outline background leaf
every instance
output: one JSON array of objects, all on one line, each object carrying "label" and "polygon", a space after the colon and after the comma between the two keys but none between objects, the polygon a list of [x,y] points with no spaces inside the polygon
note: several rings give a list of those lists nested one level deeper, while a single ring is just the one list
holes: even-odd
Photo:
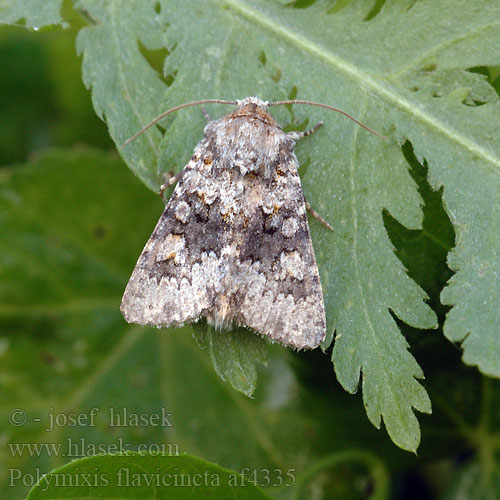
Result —
[{"label": "background leaf", "polygon": [[63,24],[60,13],[62,0],[44,0],[43,4],[36,0],[3,0],[0,6],[0,18],[3,23],[18,23],[22,21],[25,26],[38,30],[42,27],[49,25],[54,25]]},{"label": "background leaf", "polygon": [[89,101],[89,97],[81,78],[81,63],[75,55],[74,39],[79,29],[84,23],[82,16],[73,10],[65,8],[65,16],[72,26],[67,29],[41,33],[10,26],[1,28],[0,33],[0,64],[3,70],[0,80],[0,106],[3,111],[0,115],[0,126],[2,130],[0,137],[0,165],[10,165],[17,162],[23,162],[33,153],[55,144],[64,147],[71,147],[75,144],[89,144],[105,149],[112,147],[112,142],[108,134],[106,125],[97,117]]},{"label": "background leaf", "polygon": [[[232,498],[236,500],[253,499],[266,499],[270,498],[249,482],[244,477],[237,473],[188,455],[182,455],[173,457],[129,454],[124,456],[105,456],[88,458],[73,462],[45,476],[29,494],[28,500],[88,498],[96,494],[99,499],[100,487],[105,486],[107,499],[111,496],[126,499],[167,499],[172,500],[190,498]],[[61,487],[57,484],[70,486]]]}]

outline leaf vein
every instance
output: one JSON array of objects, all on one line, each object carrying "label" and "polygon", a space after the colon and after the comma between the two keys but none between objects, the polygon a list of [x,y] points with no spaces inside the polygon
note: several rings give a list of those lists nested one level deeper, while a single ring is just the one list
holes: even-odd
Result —
[{"label": "leaf vein", "polygon": [[415,103],[410,101],[404,96],[395,92],[394,88],[385,85],[357,67],[328,50],[273,19],[267,18],[256,10],[251,8],[240,0],[212,0],[221,5],[232,8],[241,15],[289,41],[298,47],[308,52],[338,69],[349,77],[377,94],[387,102],[396,106],[409,115],[414,117],[431,128],[437,131],[474,155],[493,165],[500,175],[500,158],[481,146],[450,127],[436,117],[430,114],[425,110],[415,106]]},{"label": "leaf vein", "polygon": [[465,32],[461,36],[443,41],[442,43],[430,48],[427,52],[412,61],[406,66],[396,73],[392,74],[386,79],[389,81],[398,79],[402,76],[404,76],[412,70],[416,69],[433,55],[446,48],[450,47],[454,44],[460,42],[465,39],[476,35],[482,31],[488,29],[493,28],[500,25],[500,21],[497,22],[480,26]]}]

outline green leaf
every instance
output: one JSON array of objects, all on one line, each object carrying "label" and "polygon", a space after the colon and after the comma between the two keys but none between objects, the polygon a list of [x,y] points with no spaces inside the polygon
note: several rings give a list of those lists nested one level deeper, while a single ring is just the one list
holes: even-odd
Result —
[{"label": "green leaf", "polygon": [[427,168],[419,164],[415,157],[409,141],[403,147],[404,155],[411,167],[410,173],[416,182],[425,204],[423,208],[424,216],[421,230],[411,230],[407,229],[392,218],[388,213],[384,213],[384,222],[391,240],[397,249],[396,253],[398,257],[408,269],[408,274],[430,294],[430,304],[440,317],[440,321],[444,320],[444,315],[450,309],[439,303],[439,294],[452,274],[446,263],[446,256],[453,246],[455,236],[452,225],[442,205],[442,191],[433,191],[426,180],[428,172]]},{"label": "green leaf", "polygon": [[196,339],[201,348],[208,349],[214,368],[222,380],[227,380],[236,389],[250,397],[254,393],[257,383],[257,377],[256,362],[266,363],[267,357],[266,339],[240,328],[230,331],[226,330],[218,331],[210,325],[203,324],[199,326],[197,324],[193,326]]},{"label": "green leaf", "polygon": [[27,500],[39,500],[105,498],[172,500],[191,498],[195,499],[228,498],[237,500],[252,499],[266,499],[270,498],[241,474],[186,454],[175,456],[143,455],[130,453],[122,456],[96,456],[72,462],[44,476],[28,495]]},{"label": "green leaf", "polygon": [[64,25],[60,12],[61,10],[62,0],[44,0],[41,2],[38,0],[2,0],[0,7],[0,24],[4,23],[8,24],[17,23],[21,21],[27,26],[36,30],[48,25]]},{"label": "green leaf", "polygon": [[[87,86],[92,88],[92,99],[96,112],[101,118],[105,118],[111,135],[117,144],[121,144],[148,120],[157,114],[161,106],[160,102],[166,87],[157,73],[148,63],[139,50],[139,42],[149,51],[162,48],[165,40],[163,19],[155,13],[155,2],[83,2],[76,3],[96,23],[95,27],[82,29],[77,39],[77,50],[83,57],[83,79]],[[122,154],[127,163],[134,166],[134,171],[150,189],[158,191],[162,181],[161,175],[156,171],[155,165],[160,152],[159,144],[161,136],[158,130],[153,130],[141,142],[139,148],[137,143],[125,148],[121,148]],[[106,70],[103,66],[105,59],[110,63]]]},{"label": "green leaf", "polygon": [[488,464],[488,466],[492,466],[492,470],[485,469],[478,463],[474,461],[463,467],[457,479],[441,500],[459,500],[463,499],[472,500],[497,500],[500,489],[500,467],[498,462]]}]

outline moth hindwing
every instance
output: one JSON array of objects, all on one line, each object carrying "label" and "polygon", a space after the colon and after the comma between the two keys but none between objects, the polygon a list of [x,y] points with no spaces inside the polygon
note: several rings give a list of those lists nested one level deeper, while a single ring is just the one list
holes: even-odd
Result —
[{"label": "moth hindwing", "polygon": [[303,133],[285,133],[267,111],[267,103],[254,96],[238,101],[237,109],[218,119],[208,123],[191,159],[178,176],[178,183],[138,261],[124,293],[120,310],[128,322],[161,327],[173,326],[196,321],[203,317],[218,328],[230,327],[234,324],[242,325],[270,338],[299,349],[317,347],[325,337],[326,327],[322,291],[306,216],[306,206],[298,173],[298,162],[293,150],[295,142]]}]

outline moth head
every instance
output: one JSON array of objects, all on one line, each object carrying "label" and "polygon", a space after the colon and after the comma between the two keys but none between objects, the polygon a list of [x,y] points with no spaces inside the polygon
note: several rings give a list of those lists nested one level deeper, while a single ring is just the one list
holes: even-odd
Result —
[{"label": "moth head", "polygon": [[268,105],[269,105],[268,101],[264,101],[259,98],[255,96],[251,96],[240,100],[237,100],[236,103],[239,109],[249,106],[256,106],[254,107],[260,108],[264,111],[267,110]]}]

